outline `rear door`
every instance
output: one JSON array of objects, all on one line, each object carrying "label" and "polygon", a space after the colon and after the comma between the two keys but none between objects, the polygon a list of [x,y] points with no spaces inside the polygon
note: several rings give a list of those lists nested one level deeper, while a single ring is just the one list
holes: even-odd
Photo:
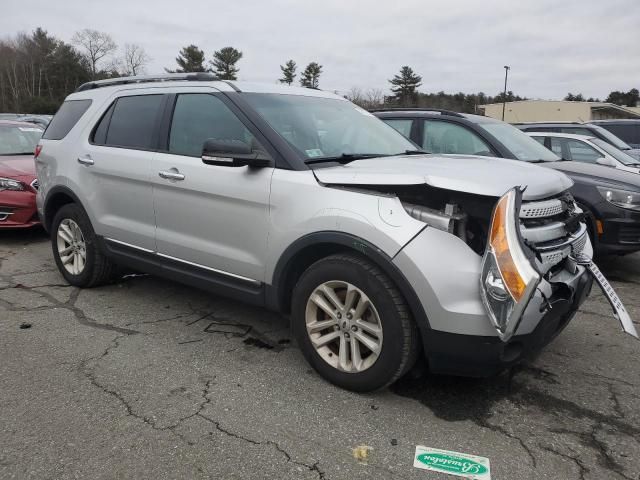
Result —
[{"label": "rear door", "polygon": [[241,141],[247,143],[255,150],[263,150],[264,141],[237,109],[220,93],[195,93],[187,91],[173,95],[167,109],[171,112],[166,130],[166,144],[153,161],[154,204],[157,225],[156,238],[158,253],[168,258],[225,275],[247,280],[263,281],[268,232],[269,198],[272,168],[258,168],[206,165],[201,158],[203,143],[208,139]]},{"label": "rear door", "polygon": [[110,106],[91,130],[84,151],[77,159],[78,164],[77,188],[82,190],[94,218],[94,228],[98,234],[110,239],[143,249],[155,250],[155,223],[151,177],[152,159],[157,149],[159,123],[165,98],[164,94],[144,94],[145,90],[130,90],[113,100]]}]

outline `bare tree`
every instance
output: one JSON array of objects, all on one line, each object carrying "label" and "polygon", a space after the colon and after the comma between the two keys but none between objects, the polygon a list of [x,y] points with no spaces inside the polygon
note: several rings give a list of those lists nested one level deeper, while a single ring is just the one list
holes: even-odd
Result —
[{"label": "bare tree", "polygon": [[346,98],[353,103],[361,107],[366,107],[365,102],[365,97],[361,88],[359,87],[353,87],[346,93],[345,98]]},{"label": "bare tree", "polygon": [[142,47],[136,44],[132,44],[126,43],[124,49],[124,56],[122,60],[122,66],[126,75],[137,75],[145,73],[145,66],[150,62],[150,58]]},{"label": "bare tree", "polygon": [[367,107],[371,109],[376,108],[383,107],[385,98],[383,90],[378,88],[369,88],[366,93],[366,99]]},{"label": "bare tree", "polygon": [[92,76],[95,80],[97,71],[97,64],[105,57],[113,53],[118,47],[109,34],[90,29],[84,29],[75,33],[72,39],[72,43],[84,49],[91,68]]}]

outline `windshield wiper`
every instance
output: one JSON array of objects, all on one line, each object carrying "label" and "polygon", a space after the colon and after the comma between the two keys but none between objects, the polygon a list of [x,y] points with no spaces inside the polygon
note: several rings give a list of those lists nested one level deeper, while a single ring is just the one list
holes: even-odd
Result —
[{"label": "windshield wiper", "polygon": [[311,164],[327,162],[331,162],[348,163],[355,160],[373,158],[384,156],[387,154],[371,153],[344,153],[338,156],[333,156],[310,158],[305,160],[305,164]]},{"label": "windshield wiper", "polygon": [[406,150],[405,152],[397,154],[395,155],[413,155],[428,154],[432,153],[425,150],[420,149],[417,149],[413,150]]}]

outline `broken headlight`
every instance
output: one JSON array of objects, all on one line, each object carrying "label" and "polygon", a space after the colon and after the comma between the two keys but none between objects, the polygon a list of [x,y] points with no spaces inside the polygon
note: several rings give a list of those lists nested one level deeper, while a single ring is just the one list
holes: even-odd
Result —
[{"label": "broken headlight", "polygon": [[500,198],[493,212],[487,246],[482,262],[481,279],[481,295],[483,303],[500,338],[504,341],[509,340],[516,330],[541,278],[539,272],[534,268],[525,251],[520,236],[518,217],[522,193],[519,188],[513,188]]}]

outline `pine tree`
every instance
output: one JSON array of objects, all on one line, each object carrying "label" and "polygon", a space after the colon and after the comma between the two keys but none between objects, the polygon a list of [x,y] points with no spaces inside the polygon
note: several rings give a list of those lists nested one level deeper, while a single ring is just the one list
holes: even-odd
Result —
[{"label": "pine tree", "polygon": [[395,75],[394,78],[388,81],[394,86],[391,89],[400,104],[406,106],[415,102],[417,96],[416,93],[417,88],[421,86],[422,77],[415,74],[409,66],[403,66],[400,71],[400,75]]},{"label": "pine tree", "polygon": [[216,74],[220,79],[227,80],[237,80],[237,74],[239,70],[236,66],[236,64],[243,56],[242,52],[232,47],[225,47],[220,50],[213,53],[213,60],[211,63],[214,68]]},{"label": "pine tree", "polygon": [[166,70],[171,73],[203,72],[206,70],[203,64],[205,57],[204,52],[195,45],[192,44],[182,48],[178,57],[175,58],[179,68],[174,71],[167,69]]},{"label": "pine tree", "polygon": [[280,66],[283,76],[283,77],[279,79],[280,83],[291,85],[295,81],[295,77],[297,76],[296,72],[297,66],[295,61],[289,59],[284,66],[282,65]]},{"label": "pine tree", "polygon": [[322,72],[322,66],[315,62],[310,62],[307,66],[303,72],[300,81],[301,86],[311,88],[319,88],[319,78]]}]

